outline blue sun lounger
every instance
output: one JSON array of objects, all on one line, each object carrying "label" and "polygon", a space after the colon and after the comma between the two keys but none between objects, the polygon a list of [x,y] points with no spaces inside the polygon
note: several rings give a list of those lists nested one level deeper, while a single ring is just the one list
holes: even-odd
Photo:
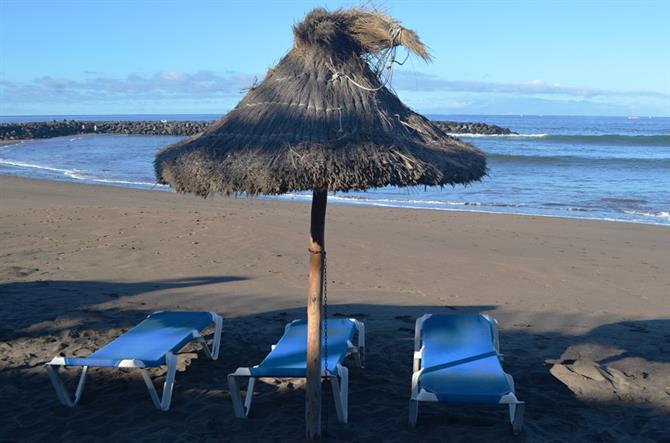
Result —
[{"label": "blue sun lounger", "polygon": [[[250,412],[256,378],[306,378],[307,332],[307,320],[296,320],[286,325],[284,333],[279,342],[271,347],[271,351],[259,365],[249,368],[239,368],[233,373],[228,375],[229,387],[235,415],[239,418],[246,418]],[[322,345],[322,377],[330,377],[338,421],[345,424],[348,420],[348,369],[341,364],[348,355],[352,354],[358,367],[364,367],[365,344],[365,328],[363,323],[353,319],[327,319],[328,345],[328,356],[326,373],[325,341]],[[239,378],[248,379],[248,385],[245,398],[243,402],[240,390]],[[358,336],[357,345],[352,344],[357,332]]]},{"label": "blue sun lounger", "polygon": [[[202,344],[206,354],[214,361],[218,358],[222,328],[222,319],[219,315],[209,312],[175,312],[159,311],[151,314],[139,324],[87,357],[55,357],[45,365],[52,384],[61,403],[73,408],[79,401],[83,392],[88,367],[139,368],[155,407],[166,412],[170,406],[176,372],[177,360],[175,353],[193,340]],[[57,371],[62,366],[83,366],[73,400],[69,395]],[[146,368],[160,367],[167,364],[167,373],[163,389],[162,399],[160,399]],[[215,330],[211,344],[207,343],[201,332],[213,323]]]},{"label": "blue sun lounger", "polygon": [[510,419],[514,435],[520,433],[522,428],[525,404],[516,398],[513,377],[504,372],[501,364],[502,356],[499,352],[499,343],[497,322],[492,318],[485,315],[475,314],[432,315],[428,314],[417,319],[415,331],[415,348],[409,418],[410,426],[414,427],[417,423],[419,402],[440,402],[460,404],[508,404]]}]

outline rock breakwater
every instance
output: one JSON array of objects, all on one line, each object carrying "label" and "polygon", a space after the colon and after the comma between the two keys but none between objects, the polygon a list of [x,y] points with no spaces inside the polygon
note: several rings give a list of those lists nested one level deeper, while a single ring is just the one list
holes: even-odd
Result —
[{"label": "rock breakwater", "polygon": [[[0,124],[0,140],[8,141],[47,138],[80,134],[121,134],[190,136],[201,132],[212,122],[206,121],[97,121],[57,120],[43,122],[9,123]],[[507,135],[515,133],[511,130],[494,125],[479,123],[444,121],[434,121],[445,132],[457,134]]]},{"label": "rock breakwater", "polygon": [[440,127],[445,132],[453,134],[468,134],[491,135],[512,135],[517,133],[507,128],[501,127],[496,125],[476,122],[466,122],[444,121],[433,121],[433,123]]}]

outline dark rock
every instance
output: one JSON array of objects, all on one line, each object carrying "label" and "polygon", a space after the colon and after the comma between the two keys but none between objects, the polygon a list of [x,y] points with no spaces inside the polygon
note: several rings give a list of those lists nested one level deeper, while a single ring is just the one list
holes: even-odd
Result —
[{"label": "dark rock", "polygon": [[[45,122],[9,123],[0,124],[0,140],[18,140],[47,138],[80,134],[125,134],[189,136],[202,132],[211,122],[201,121],[161,121],[159,125],[154,121],[85,121],[67,120],[57,121]],[[507,135],[516,133],[506,128],[482,123],[469,123],[445,121],[435,121],[434,123],[446,132],[460,134],[469,133],[491,135]]]},{"label": "dark rock", "polygon": [[445,132],[455,134],[471,134],[494,135],[511,135],[517,133],[507,128],[500,127],[496,125],[481,123],[464,122],[442,121],[432,121]]}]

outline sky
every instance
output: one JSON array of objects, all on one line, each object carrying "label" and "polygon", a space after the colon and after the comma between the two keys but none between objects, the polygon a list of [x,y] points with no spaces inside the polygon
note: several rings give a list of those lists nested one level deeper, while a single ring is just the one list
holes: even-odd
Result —
[{"label": "sky", "polygon": [[[331,9],[365,4],[361,2],[324,1],[124,0],[0,0],[0,115],[163,114],[223,114],[235,106],[255,80],[259,80],[292,47],[292,27],[312,8],[322,6]],[[400,20],[404,26],[415,30],[430,49],[434,62],[427,64],[414,56],[394,68],[392,87],[406,104],[420,112],[430,114],[543,115],[611,115],[670,116],[670,0],[458,1],[386,1],[367,3]],[[406,55],[401,47],[398,57]]]}]

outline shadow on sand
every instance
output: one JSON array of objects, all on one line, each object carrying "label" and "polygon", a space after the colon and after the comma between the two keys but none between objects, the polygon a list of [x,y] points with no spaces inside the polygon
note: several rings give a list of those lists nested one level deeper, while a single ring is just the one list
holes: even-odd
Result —
[{"label": "shadow on sand", "polygon": [[[0,364],[0,441],[39,441],[56,436],[61,441],[75,441],[84,436],[92,440],[139,438],[154,441],[301,442],[304,430],[304,397],[300,380],[265,380],[258,390],[252,415],[247,421],[234,418],[225,376],[239,367],[258,364],[281,335],[286,322],[305,316],[304,307],[225,318],[220,360],[212,362],[194,348],[187,348],[181,357],[191,361],[187,371],[178,373],[171,411],[162,413],[153,408],[139,374],[126,370],[92,369],[84,396],[76,410],[59,405],[40,363],[48,360],[56,353],[87,353],[109,341],[150,312],[166,306],[149,306],[145,309],[102,309],[91,320],[73,313],[72,327],[29,329],[31,324],[56,318],[56,312],[31,319],[15,319],[2,313],[6,331]],[[592,343],[623,348],[617,358],[636,357],[651,362],[668,363],[668,354],[659,352],[659,346],[668,346],[670,335],[651,344],[648,337],[662,337],[670,331],[670,319],[611,323],[577,336],[533,332],[533,328],[511,328],[501,325],[501,344],[505,357],[504,368],[515,377],[519,397],[527,402],[525,431],[519,438],[510,435],[504,407],[429,405],[422,407],[418,428],[409,429],[407,422],[415,318],[425,313],[486,312],[495,316],[496,306],[447,307],[443,306],[399,306],[358,304],[329,306],[329,315],[354,317],[367,323],[367,368],[358,369],[350,365],[349,425],[337,424],[332,403],[327,404],[326,417],[328,433],[324,441],[340,442],[469,441],[666,441],[670,418],[651,404],[583,402],[549,372],[548,360],[559,360],[569,346]],[[49,282],[45,285],[20,283],[1,286],[5,298],[30,293],[38,299],[49,294],[63,298],[58,313],[83,309],[117,296],[130,296],[168,288],[194,286],[238,280],[245,277],[222,277],[123,284],[100,282]],[[633,338],[625,342],[619,339],[624,333]],[[75,371],[65,371],[65,378],[74,377]],[[163,376],[157,371],[157,387]],[[86,300],[75,294],[87,292]]]},{"label": "shadow on sand", "polygon": [[[48,322],[63,314],[76,317],[86,313],[87,309],[92,308],[102,303],[109,302],[119,299],[165,290],[185,288],[195,288],[201,286],[248,280],[245,276],[203,276],[188,278],[133,282],[80,281],[54,280],[0,283],[0,340],[6,341],[23,336],[52,334],[57,332],[57,328],[49,327],[33,331],[29,328],[42,322]],[[82,319],[75,326],[79,328],[95,327]],[[31,315],[27,318],[23,313],[30,308]],[[21,306],[21,309],[13,310],[17,306]],[[152,311],[151,307],[147,305],[147,310]]]}]

